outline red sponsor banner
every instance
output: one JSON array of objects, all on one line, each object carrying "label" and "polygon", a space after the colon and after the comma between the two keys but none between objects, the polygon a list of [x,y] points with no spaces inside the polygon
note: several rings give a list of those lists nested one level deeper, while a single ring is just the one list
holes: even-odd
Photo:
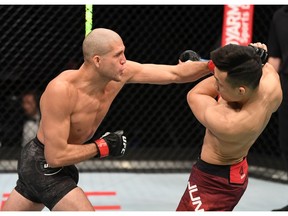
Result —
[{"label": "red sponsor banner", "polygon": [[225,5],[224,8],[224,15],[222,33],[222,46],[226,45],[231,43],[241,45],[247,45],[252,42],[253,19],[254,9],[254,5]]}]

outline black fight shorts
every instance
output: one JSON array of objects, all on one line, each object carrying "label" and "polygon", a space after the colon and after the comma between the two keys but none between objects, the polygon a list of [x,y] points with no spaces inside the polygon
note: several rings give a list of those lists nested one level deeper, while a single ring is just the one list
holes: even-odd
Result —
[{"label": "black fight shorts", "polygon": [[72,190],[77,187],[79,177],[79,173],[77,169],[74,165],[56,168],[52,168],[48,166],[45,160],[44,155],[44,146],[36,137],[27,144],[22,150],[20,158],[18,161],[18,177],[17,184],[15,190],[23,196],[33,202],[42,203],[51,210],[66,194]]}]

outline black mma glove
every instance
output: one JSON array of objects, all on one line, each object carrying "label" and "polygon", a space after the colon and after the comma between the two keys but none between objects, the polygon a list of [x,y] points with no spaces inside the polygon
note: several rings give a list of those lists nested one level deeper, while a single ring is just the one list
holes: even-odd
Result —
[{"label": "black mma glove", "polygon": [[[187,51],[182,52],[179,57],[179,60],[182,62],[189,61],[187,60],[196,61],[201,61],[201,58],[199,54],[198,55],[195,51],[189,50],[185,50]],[[213,60],[209,60],[208,62],[207,60],[207,66],[209,70],[213,75],[214,72],[215,66],[213,62],[211,61]]]},{"label": "black mma glove", "polygon": [[265,50],[261,48],[253,46],[254,45],[247,45],[251,47],[255,50],[256,54],[260,56],[261,61],[263,65],[267,63],[268,59],[268,52]]},{"label": "black mma glove", "polygon": [[189,60],[194,61],[200,61],[201,58],[200,57],[197,53],[191,50],[187,50],[183,52],[182,52],[179,57],[179,59],[181,62],[185,62]]},{"label": "black mma glove", "polygon": [[121,129],[120,131],[112,132],[106,132],[103,136],[96,140],[94,140],[94,142],[96,145],[98,152],[97,158],[98,157],[102,158],[108,156],[116,157],[120,157],[124,155],[127,145],[127,141],[126,136],[123,135],[123,131]]}]

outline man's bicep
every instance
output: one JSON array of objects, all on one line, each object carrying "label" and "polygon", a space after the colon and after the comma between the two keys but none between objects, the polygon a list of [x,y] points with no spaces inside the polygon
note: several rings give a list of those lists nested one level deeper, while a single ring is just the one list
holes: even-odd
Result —
[{"label": "man's bicep", "polygon": [[67,143],[69,132],[69,126],[70,124],[68,119],[69,118],[62,115],[57,115],[53,110],[49,110],[44,116],[42,119],[42,130],[43,132],[45,145],[54,145],[61,146],[62,143]]},{"label": "man's bicep", "polygon": [[175,66],[166,65],[146,64],[141,64],[134,62],[130,61],[127,65],[127,71],[129,76],[130,74],[130,77],[127,82],[130,83],[136,83],[157,84],[167,84],[172,83],[175,79],[176,81],[176,76],[173,72],[174,69],[175,71]]},{"label": "man's bicep", "polygon": [[42,129],[44,137],[44,141],[45,145],[50,145],[60,147],[65,144],[67,144],[67,140],[69,135],[70,117],[70,109],[68,108],[69,98],[67,97],[62,97],[59,95],[52,94],[48,92],[41,101],[40,105],[41,111],[41,119]]},{"label": "man's bicep", "polygon": [[269,63],[273,66],[275,70],[279,73],[280,63],[281,63],[281,59],[277,57],[269,57],[268,62]]},{"label": "man's bicep", "polygon": [[69,127],[70,123],[68,114],[65,110],[60,108],[56,108],[55,104],[49,108],[49,104],[44,103],[43,106],[45,106],[43,114],[42,123],[42,128],[44,140],[45,148],[44,154],[46,160],[49,165],[54,164],[57,159],[62,157],[65,154],[67,146],[67,142],[69,134]]}]

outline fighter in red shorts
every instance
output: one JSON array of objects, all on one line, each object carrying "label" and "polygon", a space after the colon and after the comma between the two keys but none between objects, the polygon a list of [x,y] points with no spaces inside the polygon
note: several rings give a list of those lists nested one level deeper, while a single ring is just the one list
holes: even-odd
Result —
[{"label": "fighter in red shorts", "polygon": [[206,131],[201,152],[200,157],[193,166],[187,187],[177,208],[177,211],[232,211],[239,201],[246,189],[248,182],[248,166],[246,158],[249,150],[266,126],[273,112],[277,110],[282,100],[282,91],[280,86],[279,77],[273,66],[267,63],[267,48],[265,44],[257,43],[251,46],[227,45],[217,49],[211,53],[211,57],[212,61],[208,64],[212,71],[214,62],[214,75],[207,78],[200,82],[188,93],[187,98],[190,107],[193,113],[200,123],[206,127]]}]

